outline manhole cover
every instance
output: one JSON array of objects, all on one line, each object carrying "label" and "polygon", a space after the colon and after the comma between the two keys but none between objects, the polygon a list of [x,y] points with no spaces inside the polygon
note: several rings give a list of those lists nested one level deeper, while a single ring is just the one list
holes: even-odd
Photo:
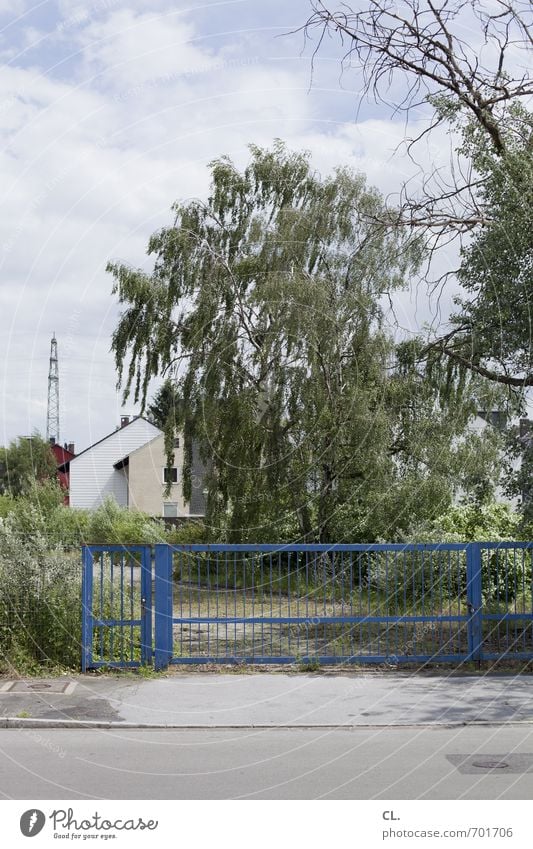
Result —
[{"label": "manhole cover", "polygon": [[77,685],[76,681],[63,680],[59,679],[52,681],[7,681],[0,685],[0,694],[12,693],[12,694],[35,693],[57,694],[68,695],[72,694]]},{"label": "manhole cover", "polygon": [[533,753],[523,753],[514,752],[506,753],[447,754],[446,759],[462,774],[481,775],[483,771],[487,774],[533,774]]},{"label": "manhole cover", "polygon": [[509,764],[505,762],[501,761],[474,761],[471,765],[478,768],[487,769],[509,769]]}]

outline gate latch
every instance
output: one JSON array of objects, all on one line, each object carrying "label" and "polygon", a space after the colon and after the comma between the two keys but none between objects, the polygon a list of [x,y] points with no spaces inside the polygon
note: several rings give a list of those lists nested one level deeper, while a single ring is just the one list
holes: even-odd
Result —
[{"label": "gate latch", "polygon": [[469,615],[472,616],[473,616],[477,609],[471,602],[467,602],[467,606]]},{"label": "gate latch", "polygon": [[147,598],[143,597],[141,599],[141,618],[144,618],[146,611],[146,599]]}]

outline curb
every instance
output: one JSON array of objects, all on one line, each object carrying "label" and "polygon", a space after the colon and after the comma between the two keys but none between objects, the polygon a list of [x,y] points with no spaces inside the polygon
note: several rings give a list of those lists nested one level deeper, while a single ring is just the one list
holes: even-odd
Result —
[{"label": "curb", "polygon": [[158,730],[190,730],[194,731],[225,730],[346,730],[351,731],[364,730],[431,729],[435,730],[468,727],[481,727],[488,728],[533,726],[533,720],[519,720],[501,721],[483,720],[423,723],[401,723],[384,725],[368,724],[311,724],[307,723],[275,724],[256,723],[251,724],[198,725],[169,723],[165,724],[86,720],[42,719],[35,718],[3,717],[0,721],[0,728],[32,729],[41,728],[117,730],[121,729]]}]

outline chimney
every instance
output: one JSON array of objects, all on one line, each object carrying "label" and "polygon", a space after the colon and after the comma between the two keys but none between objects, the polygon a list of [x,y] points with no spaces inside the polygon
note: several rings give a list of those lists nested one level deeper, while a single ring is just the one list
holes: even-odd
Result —
[{"label": "chimney", "polygon": [[70,453],[75,454],[75,443],[71,442],[69,443],[68,444],[67,449]]},{"label": "chimney", "polygon": [[121,416],[120,422],[120,426],[121,428],[129,424],[130,420],[130,417],[128,416]]},{"label": "chimney", "polygon": [[55,437],[50,437],[49,440],[50,445],[53,446],[54,446],[56,442]]}]

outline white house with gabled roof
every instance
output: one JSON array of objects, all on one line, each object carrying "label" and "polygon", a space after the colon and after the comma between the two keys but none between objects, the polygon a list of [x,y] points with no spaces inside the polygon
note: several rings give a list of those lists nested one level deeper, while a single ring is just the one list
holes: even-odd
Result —
[{"label": "white house with gabled roof", "polygon": [[162,434],[160,430],[142,417],[123,417],[119,428],[80,453],[69,461],[70,478],[69,482],[70,506],[74,508],[95,509],[99,507],[108,495],[112,495],[120,506],[128,507],[128,479],[123,468],[116,468],[115,465],[126,456]]}]

